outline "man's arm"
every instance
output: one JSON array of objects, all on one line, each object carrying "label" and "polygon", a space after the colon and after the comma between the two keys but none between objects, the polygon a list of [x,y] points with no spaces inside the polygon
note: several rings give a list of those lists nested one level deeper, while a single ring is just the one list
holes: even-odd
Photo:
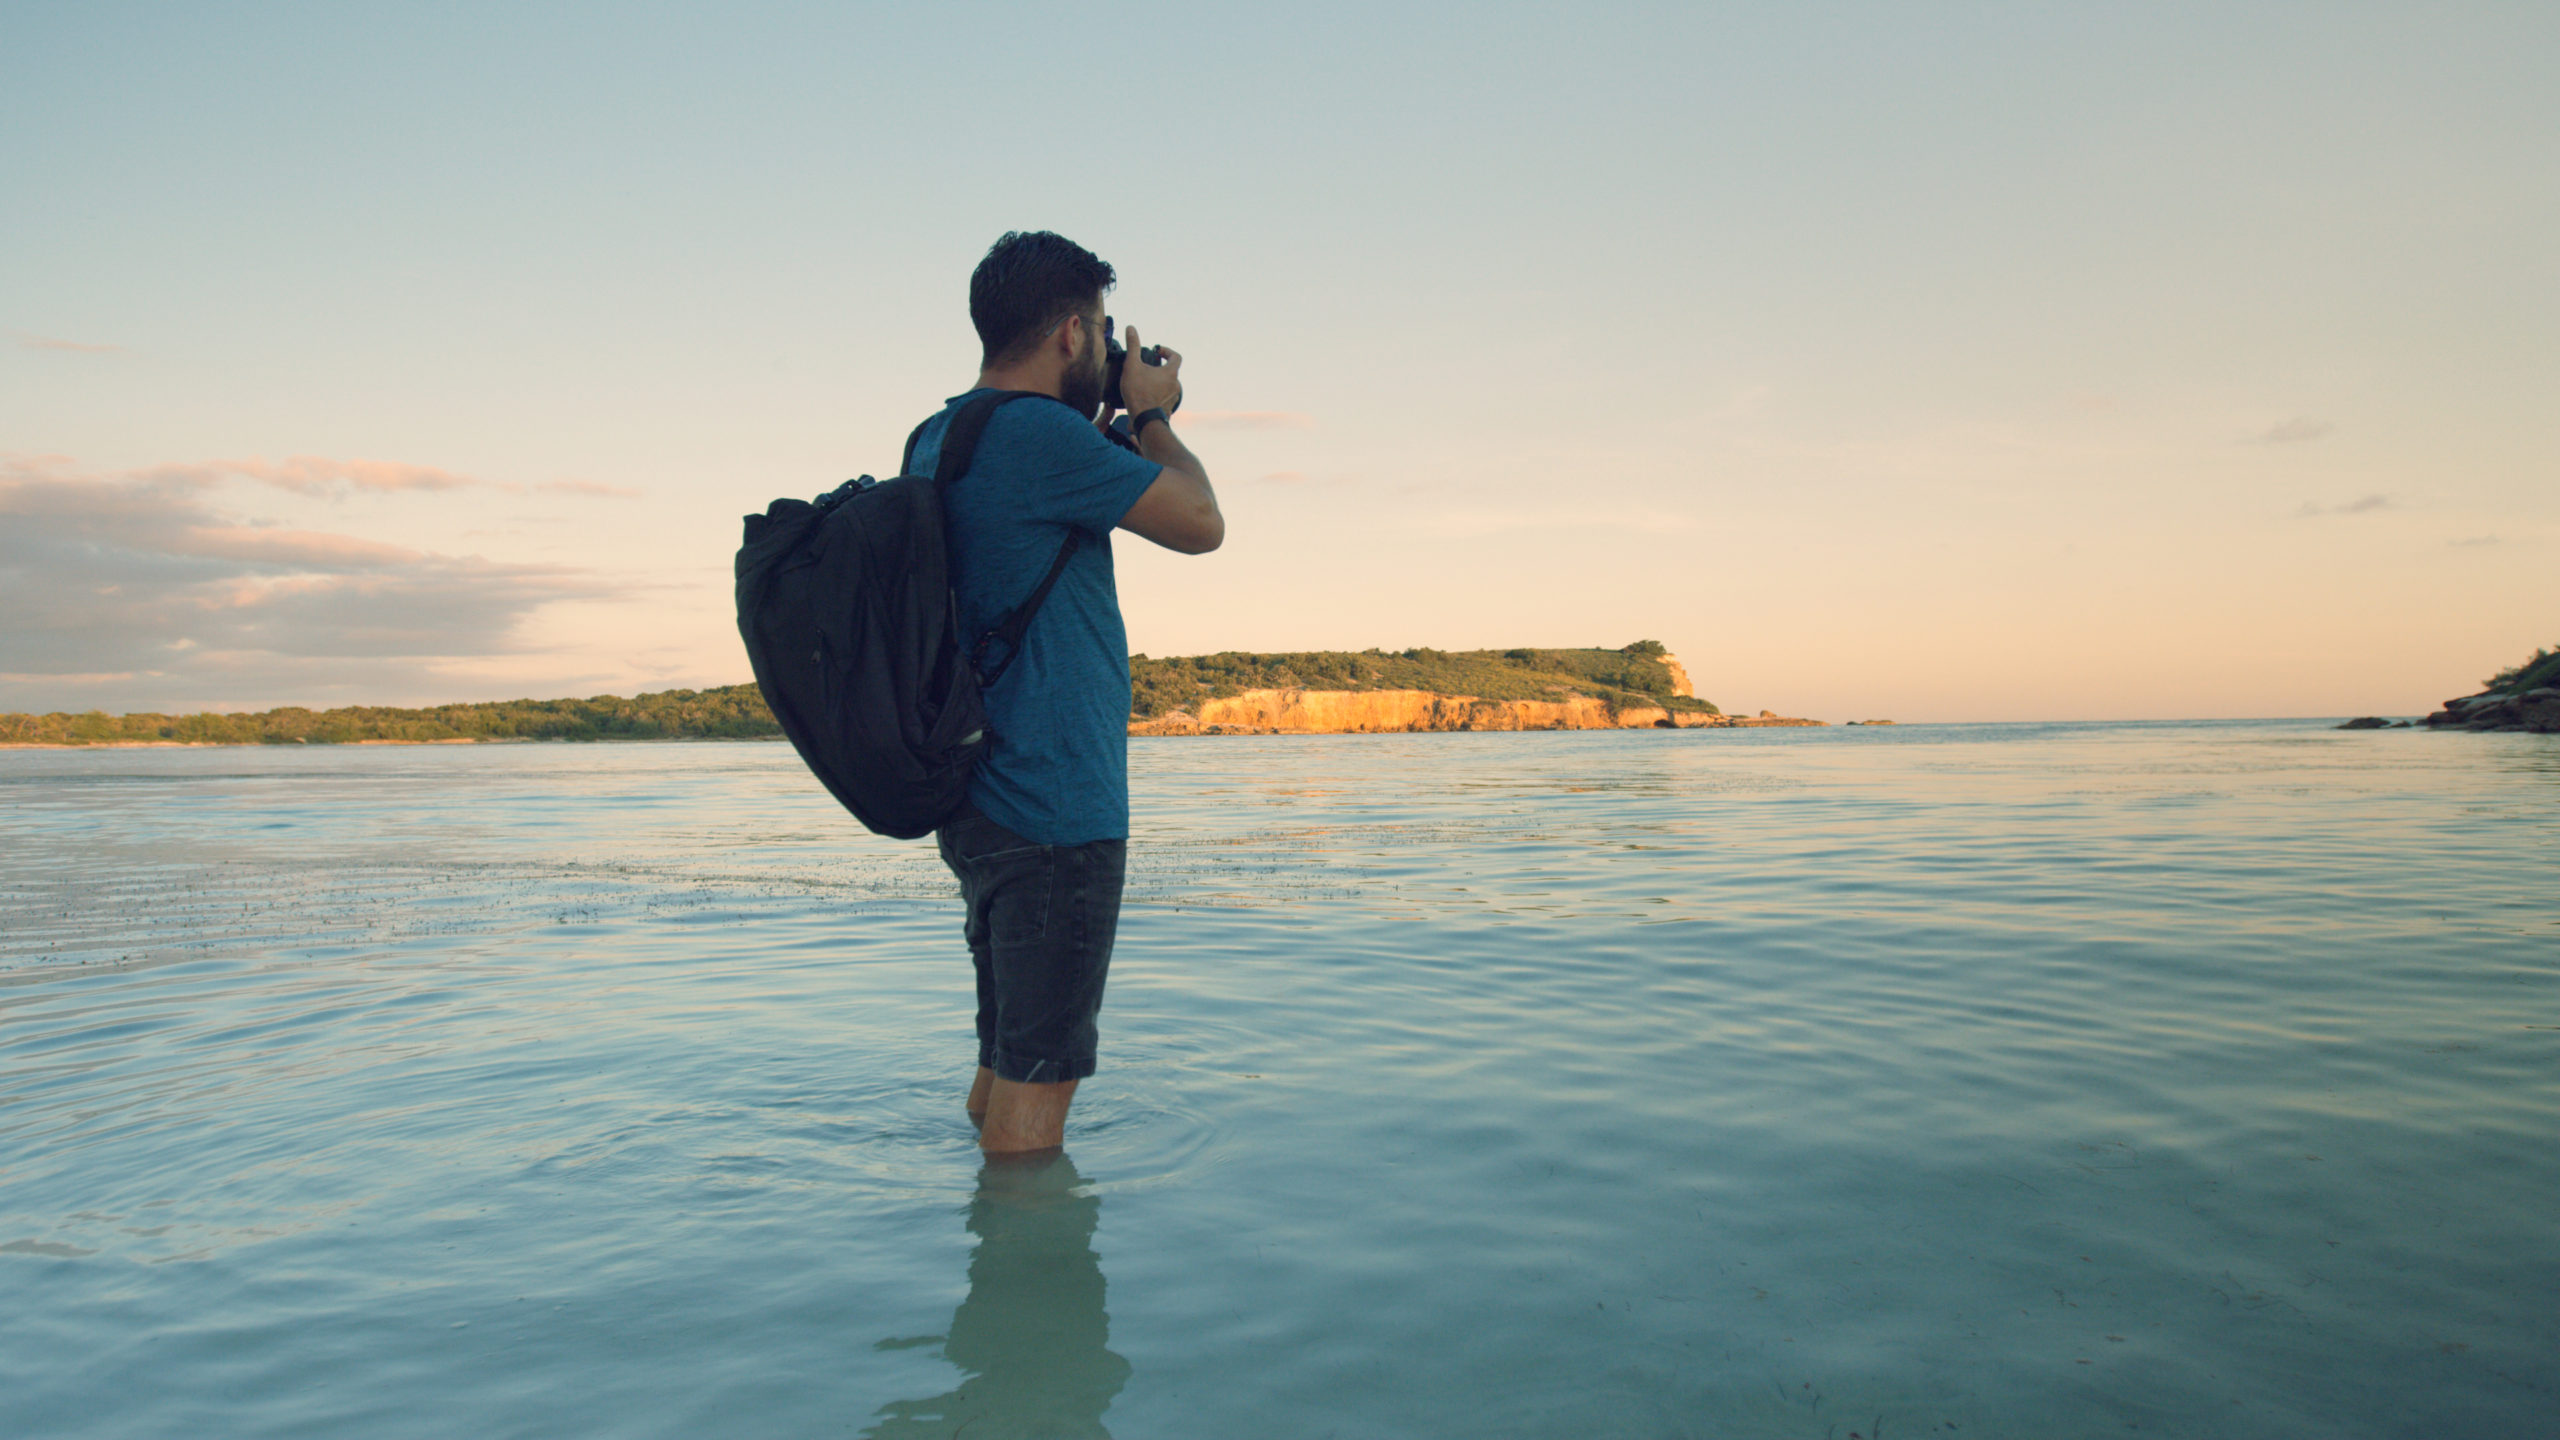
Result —
[{"label": "man's arm", "polygon": [[[1121,518],[1120,527],[1180,553],[1199,554],[1218,549],[1224,540],[1225,523],[1204,466],[1173,431],[1169,421],[1148,422],[1135,438],[1140,455],[1164,467],[1159,476]],[[1127,333],[1130,358],[1122,367],[1122,392],[1132,414],[1142,414],[1152,408],[1171,409],[1181,398],[1179,353],[1159,346],[1162,364],[1151,366],[1139,363],[1139,335],[1133,326]]]},{"label": "man's arm", "polygon": [[1138,438],[1139,454],[1165,467],[1160,475],[1128,510],[1119,525],[1164,547],[1188,554],[1201,554],[1220,548],[1225,532],[1224,520],[1204,467],[1166,422],[1150,423]]}]

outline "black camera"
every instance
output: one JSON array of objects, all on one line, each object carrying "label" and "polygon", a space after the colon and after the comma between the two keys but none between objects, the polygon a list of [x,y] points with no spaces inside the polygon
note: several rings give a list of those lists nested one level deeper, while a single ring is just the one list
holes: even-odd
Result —
[{"label": "black camera", "polygon": [[[1117,338],[1113,319],[1106,315],[1103,328],[1105,343],[1106,373],[1104,399],[1109,409],[1126,410],[1121,383],[1121,371],[1129,353]],[[1139,362],[1151,366],[1162,365],[1161,346],[1143,346],[1138,353]],[[1173,407],[1178,408],[1180,402],[1178,396]]]}]

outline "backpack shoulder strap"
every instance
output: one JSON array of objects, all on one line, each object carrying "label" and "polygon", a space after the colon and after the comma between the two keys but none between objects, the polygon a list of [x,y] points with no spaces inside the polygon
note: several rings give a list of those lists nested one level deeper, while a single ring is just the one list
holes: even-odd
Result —
[{"label": "backpack shoulder strap", "polygon": [[913,455],[925,429],[933,417],[929,416],[920,422],[911,431],[903,447],[900,465],[897,473],[903,476],[913,474]]},{"label": "backpack shoulder strap", "polygon": [[[934,474],[938,486],[955,484],[965,476],[988,423],[996,409],[1015,400],[1044,399],[1058,403],[1056,397],[1032,391],[997,391],[975,396],[954,413],[943,434]],[[914,450],[924,428],[922,423],[910,434],[901,470],[910,470]]]},{"label": "backpack shoulder strap", "polygon": [[[1030,625],[1085,537],[1082,530],[1071,526],[1045,575],[1031,595],[1001,618],[994,627],[978,637],[971,650],[971,664],[979,672],[981,687],[993,685],[1019,654]],[[1000,391],[974,397],[952,416],[944,433],[934,473],[937,489],[957,483],[965,476],[987,424],[996,409],[1009,402],[1024,399],[1058,399],[1040,392]],[[986,662],[989,647],[1001,643],[1004,647],[1003,657],[990,668]],[[909,463],[923,428],[921,424],[909,438],[906,459]]]},{"label": "backpack shoulder strap", "polygon": [[[981,689],[994,685],[1020,653],[1031,623],[1084,539],[1084,530],[1071,526],[1044,578],[1027,599],[997,622],[996,626],[979,636],[971,652],[972,666],[978,671]],[[986,660],[989,646],[1000,642],[1006,647],[1002,658],[990,668]]]}]

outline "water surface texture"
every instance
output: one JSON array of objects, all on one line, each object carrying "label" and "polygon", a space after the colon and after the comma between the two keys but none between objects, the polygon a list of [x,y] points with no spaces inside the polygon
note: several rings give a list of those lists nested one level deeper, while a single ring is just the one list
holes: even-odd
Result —
[{"label": "water surface texture", "polygon": [[864,836],[773,743],[0,752],[0,1432],[12,1436],[866,1436],[1371,1437],[2435,1436],[2549,1433],[2560,1380],[2560,737],[2329,731],[2272,723],[1138,740],[1131,898],[1104,1018],[1105,1054],[1054,1169],[983,1173],[959,1105],[973,1051],[956,901],[930,847]]}]

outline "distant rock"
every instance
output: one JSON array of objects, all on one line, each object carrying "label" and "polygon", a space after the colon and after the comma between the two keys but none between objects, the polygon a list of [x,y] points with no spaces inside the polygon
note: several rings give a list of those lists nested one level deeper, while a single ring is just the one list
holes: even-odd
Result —
[{"label": "distant rock", "polygon": [[2493,691],[2447,700],[2439,711],[2425,718],[2428,728],[2485,731],[2520,731],[2532,733],[2560,733],[2560,687],[2542,686],[2518,693]]},{"label": "distant rock", "polygon": [[2482,692],[2452,699],[2424,721],[2429,728],[2560,733],[2560,651],[2545,646],[2517,665],[2505,668],[2485,682]]},{"label": "distant rock", "polygon": [[2366,730],[2390,728],[2392,723],[2380,716],[2366,716],[2349,720],[2333,728],[2344,730]]}]

